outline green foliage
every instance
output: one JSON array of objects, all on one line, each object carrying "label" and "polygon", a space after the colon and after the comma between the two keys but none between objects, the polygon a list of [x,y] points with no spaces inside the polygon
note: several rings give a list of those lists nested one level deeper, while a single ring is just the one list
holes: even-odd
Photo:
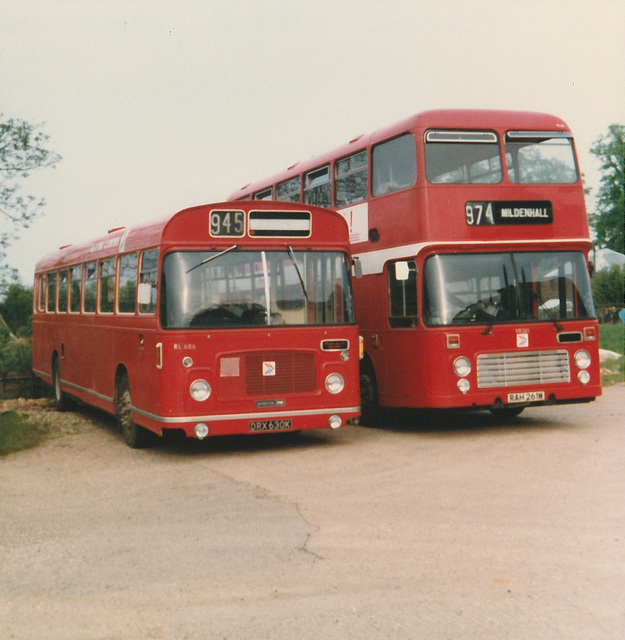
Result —
[{"label": "green foliage", "polygon": [[21,182],[29,176],[32,171],[46,167],[54,167],[61,159],[59,155],[45,148],[49,138],[41,130],[42,124],[33,124],[20,119],[3,120],[0,113],[0,222],[0,285],[6,285],[8,280],[14,278],[14,271],[5,264],[6,249],[19,235],[21,229],[29,227],[36,218],[42,213],[45,201],[32,195],[21,195]]},{"label": "green foliage", "polygon": [[599,324],[599,344],[600,348],[620,354],[619,358],[604,359],[601,365],[601,380],[603,385],[617,384],[625,382],[625,325],[619,321],[614,324]]},{"label": "green foliage", "polygon": [[32,369],[32,345],[30,340],[17,340],[9,339],[4,345],[0,340],[0,375],[12,372],[29,373]]},{"label": "green foliage", "polygon": [[615,265],[610,268],[599,271],[594,274],[592,282],[592,289],[594,301],[597,306],[605,306],[605,305],[618,307],[617,311],[623,307],[624,293],[624,284],[625,272],[622,267]]},{"label": "green foliage", "polygon": [[15,335],[28,336],[32,334],[32,290],[23,286],[15,283],[8,286],[4,295],[2,302],[0,302],[0,314],[8,327]]},{"label": "green foliage", "polygon": [[35,446],[47,435],[47,429],[43,426],[29,421],[13,411],[0,413],[0,456],[17,451]]},{"label": "green foliage", "polygon": [[600,348],[624,355],[625,353],[625,347],[624,343],[625,337],[625,326],[621,322],[613,324],[603,324],[599,326],[599,342]]},{"label": "green foliage", "polygon": [[624,253],[625,201],[625,125],[613,124],[609,126],[608,134],[599,138],[591,149],[591,153],[597,157],[601,163],[602,178],[597,197],[597,213],[590,216],[590,222],[595,231],[599,246],[604,246],[620,253]]}]

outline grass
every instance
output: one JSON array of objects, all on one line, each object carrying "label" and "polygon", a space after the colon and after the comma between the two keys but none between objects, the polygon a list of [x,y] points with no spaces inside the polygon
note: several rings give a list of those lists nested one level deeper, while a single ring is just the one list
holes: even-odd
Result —
[{"label": "grass", "polygon": [[616,359],[606,360],[601,364],[602,372],[602,384],[607,385],[625,382],[625,363],[624,350],[625,326],[622,322],[616,324],[603,324],[599,325],[599,344],[600,348],[620,354],[620,358]]},{"label": "grass", "polygon": [[48,432],[47,428],[35,422],[31,422],[28,418],[14,411],[7,411],[0,414],[0,456],[36,446],[47,436]]}]

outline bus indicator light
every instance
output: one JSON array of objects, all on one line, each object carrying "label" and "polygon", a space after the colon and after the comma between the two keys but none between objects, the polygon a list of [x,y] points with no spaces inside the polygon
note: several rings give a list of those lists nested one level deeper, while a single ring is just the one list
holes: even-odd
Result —
[{"label": "bus indicator light", "polygon": [[460,348],[460,335],[458,334],[447,334],[447,348],[450,349],[455,349]]}]

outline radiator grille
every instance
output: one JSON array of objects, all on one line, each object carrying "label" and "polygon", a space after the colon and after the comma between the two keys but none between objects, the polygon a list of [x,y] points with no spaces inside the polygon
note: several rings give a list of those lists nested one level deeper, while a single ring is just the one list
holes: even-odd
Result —
[{"label": "radiator grille", "polygon": [[508,387],[524,385],[569,382],[570,378],[569,358],[566,350],[519,352],[479,355],[477,359],[477,376],[479,388],[502,387]]},{"label": "radiator grille", "polygon": [[[246,394],[251,395],[271,395],[291,393],[313,392],[316,388],[316,378],[315,357],[313,353],[289,352],[266,352],[245,355],[246,385]],[[263,375],[268,365],[271,369],[271,362],[275,368],[275,375]]]}]

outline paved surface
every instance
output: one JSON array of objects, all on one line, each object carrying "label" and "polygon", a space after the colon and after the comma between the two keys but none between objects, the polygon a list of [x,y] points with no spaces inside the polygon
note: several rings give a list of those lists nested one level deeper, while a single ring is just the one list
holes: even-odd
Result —
[{"label": "paved surface", "polygon": [[462,416],[400,412],[385,416],[380,427],[350,427],[334,432],[228,438],[167,444],[146,452],[126,449],[107,417],[83,409],[80,426],[38,448],[0,459],[0,638],[25,640],[160,639],[454,639],[607,640],[625,638],[625,386],[607,387],[603,397],[591,405],[530,409],[509,422],[482,413]]}]

